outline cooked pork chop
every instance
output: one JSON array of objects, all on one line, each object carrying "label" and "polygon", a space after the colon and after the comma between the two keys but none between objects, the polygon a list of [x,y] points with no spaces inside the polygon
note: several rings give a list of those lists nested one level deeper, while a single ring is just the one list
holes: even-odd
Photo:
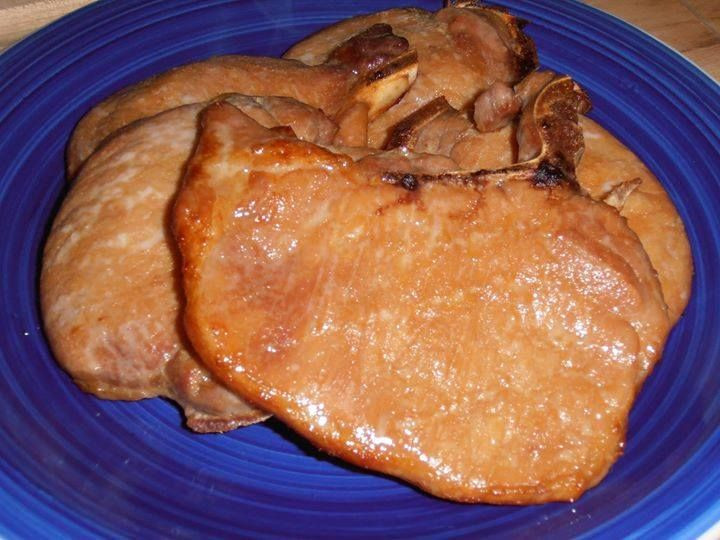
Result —
[{"label": "cooked pork chop", "polygon": [[537,66],[537,57],[533,41],[521,31],[522,22],[498,8],[481,7],[472,2],[460,2],[435,13],[413,8],[394,9],[348,19],[326,28],[298,43],[285,53],[284,57],[299,60],[310,65],[319,65],[327,62],[338,48],[358,34],[375,25],[389,25],[393,33],[406,39],[418,58],[418,78],[400,101],[370,124],[368,134],[369,145],[380,149],[386,142],[389,128],[416,110],[441,95],[456,109],[468,109],[478,94],[497,81],[513,85]]},{"label": "cooked pork chop", "polygon": [[[196,137],[197,115],[205,104],[185,106],[133,125],[108,142],[90,158],[67,197],[55,221],[45,251],[41,282],[41,298],[46,331],[58,360],[84,390],[109,399],[136,399],[161,395],[177,401],[184,408],[189,427],[197,431],[223,431],[267,418],[267,414],[249,405],[223,387],[197,362],[178,321],[181,301],[175,246],[167,228],[168,212]],[[336,127],[319,111],[288,98],[232,96],[226,99],[269,128],[288,126],[301,138],[326,143],[330,141]]]},{"label": "cooked pork chop", "polygon": [[[682,221],[661,184],[636,155],[591,119],[582,116],[581,123],[585,140],[585,150],[577,171],[577,182],[595,199],[602,200],[616,207],[639,238],[658,274],[672,323],[676,322],[687,305],[690,293],[693,268],[690,248]],[[534,155],[538,150],[537,144],[526,144],[525,156],[518,156],[518,143],[515,137],[516,127],[508,122],[507,109],[515,110],[518,105],[526,104],[554,78],[555,74],[546,71],[533,73],[515,86],[517,103],[507,107],[503,106],[514,99],[507,96],[509,88],[496,83],[488,92],[481,94],[475,104],[475,126],[462,112],[455,109],[442,97],[435,99],[400,121],[391,130],[385,148],[405,148],[414,152],[426,152],[450,157],[462,168],[505,168],[518,159]],[[490,126],[499,128],[486,132],[478,131],[478,121],[481,127]]]},{"label": "cooked pork chop", "polygon": [[[313,65],[323,63],[341,43],[374,24],[387,24],[418,53],[418,75],[416,81],[400,102],[378,118],[370,127],[366,138],[372,146],[398,147],[405,146],[413,151],[438,153],[452,157],[463,169],[496,168],[509,165],[518,158],[513,126],[507,124],[508,117],[551,80],[551,72],[530,72],[536,65],[533,47],[521,31],[519,21],[499,11],[473,7],[474,2],[456,2],[455,6],[433,13],[415,9],[395,9],[344,20],[296,44],[284,56]],[[583,126],[588,132],[587,153],[578,170],[578,182],[599,200],[615,186],[641,178],[641,186],[626,195],[619,210],[640,238],[659,276],[673,322],[681,316],[689,298],[692,275],[692,262],[689,245],[681,220],[663,188],[637,157],[591,120],[584,119]],[[473,41],[478,49],[495,51],[496,58],[486,65],[482,64],[483,54],[464,55]],[[419,121],[423,123],[421,133],[411,134],[408,125],[417,126]],[[478,20],[492,23],[495,34],[486,26],[472,27]],[[511,83],[516,83],[516,101],[508,92]],[[467,112],[472,109],[474,126],[470,123]],[[393,134],[404,137],[403,141],[393,140]]]},{"label": "cooked pork chop", "polygon": [[347,93],[349,80],[346,71],[339,67],[309,67],[298,62],[277,59],[231,55],[217,57],[179,67],[148,79],[114,94],[96,106],[81,119],[70,140],[67,156],[68,176],[73,178],[80,166],[100,143],[110,134],[134,121],[178,106],[208,101],[222,94],[234,92],[247,95],[282,96],[293,98],[315,107],[333,109],[337,106],[335,102]]},{"label": "cooked pork chop", "polygon": [[[180,67],[119,92],[93,109],[79,124],[68,148],[68,173],[79,176],[55,223],[47,245],[41,281],[41,301],[48,336],[59,361],[83,389],[111,400],[166,396],[180,403],[194,431],[225,431],[275,414],[322,449],[359,465],[400,477],[438,496],[461,501],[521,504],[574,499],[601,480],[622,451],[628,414],[637,391],[661,353],[670,325],[663,289],[674,321],[686,304],[692,268],[683,227],[662,188],[633,155],[593,123],[582,121],[590,140],[583,165],[575,171],[584,148],[578,114],[587,111],[588,98],[569,78],[536,71],[536,50],[518,20],[504,12],[462,0],[436,13],[413,9],[393,10],[341,22],[292,47],[285,60],[228,56]],[[230,91],[285,97],[221,96]],[[184,263],[178,268],[170,221]],[[172,207],[183,170],[186,180]]]},{"label": "cooked pork chop", "polygon": [[[347,21],[298,44],[294,49],[311,66],[299,61],[229,55],[181,66],[120,91],[97,105],[78,123],[68,147],[67,158],[68,177],[74,177],[81,165],[102,140],[129,123],[180,105],[202,102],[230,92],[254,95],[276,95],[290,97],[318,108],[341,121],[350,110],[351,126],[357,126],[359,108],[354,106],[358,102],[368,105],[366,140],[373,146],[380,147],[387,128],[422,104],[442,94],[457,107],[471,103],[477,93],[498,80],[510,83],[518,80],[535,66],[537,59],[533,43],[521,30],[517,20],[502,11],[477,7],[452,7],[433,13],[415,9],[395,10]],[[366,141],[355,136],[338,141],[345,144],[361,145]],[[424,69],[416,82],[417,65],[421,61]],[[411,93],[403,97],[411,83]]]},{"label": "cooked pork chop", "polygon": [[627,219],[629,227],[637,234],[653,265],[657,272],[668,308],[671,321],[675,323],[683,312],[689,300],[693,271],[692,255],[683,223],[672,202],[660,183],[636,155],[590,118],[583,118],[582,123],[585,140],[585,152],[578,168],[578,180],[593,198],[607,200],[607,195],[623,186],[635,186],[618,203],[620,214]]},{"label": "cooked pork chop", "polygon": [[113,132],[137,120],[182,105],[206,101],[231,92],[249,95],[280,96],[292,98],[320,109],[329,115],[337,115],[340,124],[345,112],[358,104],[367,106],[367,122],[398,100],[416,78],[417,56],[408,49],[407,41],[393,34],[389,27],[383,26],[362,33],[354,39],[347,50],[341,50],[324,66],[308,66],[297,61],[268,58],[231,55],[218,57],[178,67],[124,89],[101,102],[82,118],[72,135],[67,154],[68,176],[73,177],[83,162],[100,143]]},{"label": "cooked pork chop", "polygon": [[[659,282],[638,239],[613,207],[584,196],[573,181],[573,165],[583,146],[571,107],[552,107],[573,85],[561,80],[532,109],[538,121],[550,126],[538,159],[502,170],[463,174],[394,170],[383,176],[365,161],[272,133],[236,109],[219,103],[208,108],[202,118],[201,133],[174,210],[175,233],[183,259],[183,283],[187,298],[185,325],[192,343],[211,371],[245,398],[270,411],[321,448],[358,465],[398,476],[438,496],[456,500],[522,504],[574,499],[599,481],[622,451],[627,416],[644,371],[660,354],[669,326]],[[575,94],[573,103],[580,111],[581,95]],[[556,119],[558,109],[569,116]]]}]

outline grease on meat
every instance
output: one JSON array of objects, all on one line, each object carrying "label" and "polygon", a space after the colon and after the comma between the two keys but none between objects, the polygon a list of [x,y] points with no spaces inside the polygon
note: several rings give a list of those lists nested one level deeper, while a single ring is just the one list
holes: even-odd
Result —
[{"label": "grease on meat", "polygon": [[[551,189],[532,185],[533,167],[476,176],[414,171],[415,183],[388,184],[361,160],[272,134],[236,110],[218,104],[204,112],[202,132],[175,209],[175,232],[183,258],[183,282],[188,298],[185,321],[191,341],[213,372],[240,394],[256,401],[323,449],[359,465],[398,476],[438,496],[456,500],[522,504],[574,499],[601,479],[621,452],[627,417],[646,358],[659,356],[669,325],[659,283],[638,239],[613,208],[582,195],[569,181],[560,181]],[[570,142],[565,155],[572,155],[576,146]]]}]

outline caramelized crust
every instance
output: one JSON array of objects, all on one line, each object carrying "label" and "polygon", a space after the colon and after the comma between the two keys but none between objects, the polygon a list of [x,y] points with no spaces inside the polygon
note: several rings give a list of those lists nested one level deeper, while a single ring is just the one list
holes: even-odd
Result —
[{"label": "caramelized crust", "polygon": [[[487,55],[489,50],[495,54],[489,58],[488,64],[498,63],[505,66],[508,72],[508,77],[499,80],[503,82],[509,82],[519,81],[535,69],[538,64],[537,50],[531,38],[522,30],[526,23],[510,14],[506,9],[496,6],[486,6],[479,2],[472,0],[466,1],[450,2],[447,8],[438,12],[438,19],[448,21],[450,31],[456,35],[460,45],[468,44],[468,39],[462,34],[474,35],[477,40],[485,31],[484,27],[478,24],[477,20],[482,19],[491,25],[506,48],[508,52],[501,52],[502,48],[489,46],[489,43],[481,39],[474,43],[470,40],[473,54]],[[486,47],[478,47],[480,42]]]},{"label": "caramelized crust", "polygon": [[[587,95],[570,77],[564,76],[552,79],[522,111],[517,134],[520,155],[525,157],[521,162],[497,169],[447,172],[434,179],[433,175],[423,175],[417,178],[422,182],[449,181],[453,183],[484,185],[488,183],[501,184],[510,179],[527,181],[537,187],[553,187],[565,184],[577,189],[575,169],[583,151],[583,136],[579,123],[579,114],[588,111],[590,104]],[[403,178],[404,172],[391,171],[384,178],[394,183]]]},{"label": "caramelized crust", "polygon": [[400,147],[413,148],[416,146],[418,138],[422,129],[435,119],[447,112],[454,112],[454,110],[443,96],[441,96],[429,102],[422,107],[412,113],[395,125],[390,132],[388,139],[384,147],[387,150]]},{"label": "caramelized crust", "polygon": [[340,44],[329,54],[328,63],[336,63],[346,66],[350,66],[352,70],[360,74],[366,74],[374,71],[408,50],[408,44],[407,40],[394,34],[391,27],[386,24],[375,24]]},{"label": "caramelized crust", "polygon": [[[575,106],[568,106],[567,91],[576,92],[570,79],[558,87],[552,105],[550,99],[540,110],[536,106],[538,97],[554,80],[556,84],[563,79],[551,72],[533,72],[514,88],[525,110],[517,130],[511,125],[498,131],[479,134],[459,112],[451,108],[443,98],[437,98],[398,123],[391,132],[388,148],[402,146],[415,152],[431,152],[449,156],[464,170],[476,170],[473,174],[443,175],[443,181],[456,180],[463,176],[465,182],[479,181],[488,176],[477,169],[526,169],[527,164],[515,165],[517,155],[515,133],[520,140],[520,157],[536,163],[543,150],[543,132],[555,148],[564,147],[559,153],[546,148],[544,155],[558,154],[549,165],[542,168],[537,178],[539,184],[550,184],[564,178],[566,174],[553,174],[560,164],[594,199],[611,203],[607,196],[621,185],[633,186],[624,196],[618,210],[638,236],[658,274],[672,323],[676,322],[687,305],[690,293],[693,269],[690,247],[681,219],[660,183],[635,155],[595,122],[585,117],[580,118],[581,133],[576,126],[577,109],[588,110],[587,96],[579,92]],[[400,182],[403,173],[388,175],[389,182]],[[550,114],[555,115],[556,120],[542,119]],[[447,138],[453,143],[444,145],[438,144]],[[432,147],[425,141],[435,141]]]},{"label": "caramelized crust", "polygon": [[216,104],[204,113],[200,138],[175,208],[175,232],[183,257],[183,278],[188,300],[184,323],[194,345],[212,371],[241,395],[275,414],[322,449],[358,465],[398,476],[438,496],[463,501],[521,504],[574,499],[603,477],[621,452],[627,418],[646,359],[657,359],[669,327],[659,283],[640,243],[614,209],[564,185],[542,190],[517,177],[485,186],[435,182],[400,187],[383,183],[359,162],[313,145],[279,137],[235,110]]}]

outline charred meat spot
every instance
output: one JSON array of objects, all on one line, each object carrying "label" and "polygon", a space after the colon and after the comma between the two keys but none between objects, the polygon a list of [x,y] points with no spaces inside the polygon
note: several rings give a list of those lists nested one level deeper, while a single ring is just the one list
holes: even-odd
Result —
[{"label": "charred meat spot", "polygon": [[402,176],[399,183],[400,186],[409,191],[415,191],[419,186],[418,180],[416,176],[408,173]]},{"label": "charred meat spot", "polygon": [[554,187],[559,185],[567,179],[561,168],[556,166],[545,160],[543,160],[536,169],[533,175],[532,182],[534,186],[543,188],[548,187]]},{"label": "charred meat spot", "polygon": [[426,208],[418,194],[410,192],[401,196],[391,203],[385,204],[376,209],[375,215],[379,216],[383,216],[390,210],[405,205],[413,204],[414,203],[419,210],[424,211]]},{"label": "charred meat spot", "polygon": [[[538,64],[537,52],[535,46],[529,39],[522,41],[519,48],[520,50],[515,59],[516,75],[518,80],[520,80],[535,70]],[[518,24],[520,28],[524,27],[527,22],[525,21],[521,21],[522,25]]]},{"label": "charred meat spot", "polygon": [[367,77],[367,81],[369,82],[373,82],[379,80],[380,80],[386,77],[390,74],[390,70],[379,69],[378,70],[373,72]]},{"label": "charred meat spot", "polygon": [[409,88],[417,76],[418,58],[414,50],[393,59],[377,70],[363,76],[355,85],[355,89],[352,95],[352,100],[366,103],[369,108],[367,118],[371,120],[379,114],[397,102]]},{"label": "charred meat spot", "polygon": [[403,69],[417,63],[417,55],[415,51],[411,51],[406,54],[395,56],[382,63],[379,68],[366,74],[364,78],[365,82],[369,83],[386,78]]},{"label": "charred meat spot", "polygon": [[443,113],[449,111],[454,111],[443,95],[434,99],[409,115],[399,122],[392,128],[387,141],[383,148],[387,150],[405,146],[410,146],[421,128]]},{"label": "charred meat spot", "polygon": [[[339,45],[329,56],[329,61],[339,63],[347,66],[357,73],[363,74],[373,71],[408,50],[409,44],[405,38],[395,35],[390,24],[375,24]],[[373,74],[377,78],[382,78],[376,74]]]},{"label": "charred meat spot", "polygon": [[383,182],[395,185],[403,188],[409,191],[416,191],[420,186],[420,180],[415,174],[398,172],[385,172],[382,177]]},{"label": "charred meat spot", "polygon": [[382,177],[383,182],[399,186],[409,191],[415,191],[424,183],[428,183],[432,182],[440,184],[470,186],[481,188],[486,184],[489,176],[496,175],[501,171],[482,170],[470,172],[453,172],[437,174],[417,174],[398,172],[385,172]]},{"label": "charred meat spot", "polygon": [[386,150],[390,150],[394,148],[398,148],[410,146],[415,134],[414,126],[404,125],[398,126],[391,132],[391,134],[383,148]]}]

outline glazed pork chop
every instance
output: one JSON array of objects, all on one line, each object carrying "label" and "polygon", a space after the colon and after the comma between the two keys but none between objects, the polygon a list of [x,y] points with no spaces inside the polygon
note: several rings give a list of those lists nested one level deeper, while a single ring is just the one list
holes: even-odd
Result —
[{"label": "glazed pork chop", "polygon": [[660,354],[669,326],[659,282],[639,241],[613,207],[585,196],[575,183],[574,168],[583,146],[576,114],[587,106],[585,96],[566,77],[547,87],[523,114],[532,116],[534,129],[544,125],[540,152],[534,159],[496,171],[405,172],[388,157],[385,174],[377,173],[378,155],[358,159],[273,133],[229,105],[215,104],[203,113],[200,136],[174,210],[174,229],[183,260],[183,284],[187,298],[185,325],[193,345],[211,371],[237,393],[280,418],[320,448],[356,464],[400,477],[437,496],[462,501],[521,504],[575,499],[604,476],[622,450],[628,413],[645,370]]},{"label": "glazed pork chop", "polygon": [[358,36],[353,43],[353,53],[334,57],[328,65],[310,66],[291,60],[233,55],[217,57],[176,68],[124,89],[101,102],[82,118],[72,135],[67,152],[68,176],[73,177],[83,162],[102,141],[115,131],[135,121],[181,105],[207,101],[226,93],[288,97],[320,109],[327,114],[341,116],[356,105],[366,107],[366,120],[380,113],[401,97],[415,78],[417,66],[417,56],[408,50],[407,41],[393,34],[387,29]]},{"label": "glazed pork chop", "polygon": [[272,95],[290,97],[315,107],[332,109],[335,105],[333,100],[345,95],[348,90],[348,79],[346,71],[338,67],[309,67],[300,63],[277,59],[240,56],[222,56],[182,66],[158,75],[122,90],[97,105],[81,119],[73,133],[68,148],[67,157],[68,177],[74,177],[81,165],[105,138],[117,130],[135,121],[182,105],[204,102],[226,93],[236,93],[248,95]]},{"label": "glazed pork chop", "polygon": [[[230,92],[253,95],[274,95],[290,97],[321,109],[340,124],[342,137],[338,142],[347,146],[381,146],[382,132],[424,102],[443,94],[456,106],[471,102],[475,94],[497,79],[510,82],[518,80],[536,65],[536,53],[531,40],[523,34],[516,19],[503,12],[487,8],[453,8],[434,13],[414,9],[394,10],[347,21],[298,44],[287,55],[300,57],[303,61],[229,55],[181,66],[122,90],[104,100],[81,119],[72,136],[67,153],[68,176],[73,178],[80,166],[100,142],[116,130],[134,121],[181,105],[205,101]],[[419,60],[425,67],[415,82]],[[410,96],[402,97],[411,84]],[[387,114],[379,114],[391,107]]]},{"label": "glazed pork chop", "polygon": [[638,236],[658,274],[672,324],[680,318],[689,300],[692,282],[693,266],[691,250],[682,220],[669,197],[658,180],[636,155],[602,127],[589,118],[581,118],[585,142],[585,152],[577,170],[579,183],[594,198],[613,203],[608,197],[624,186],[632,188],[620,199],[615,201],[621,215],[627,219],[628,225]]},{"label": "glazed pork chop", "polygon": [[[131,400],[161,395],[177,401],[185,411],[188,426],[195,431],[225,431],[266,418],[268,414],[253,407],[220,385],[198,362],[185,337],[179,318],[182,300],[174,243],[168,229],[168,212],[196,137],[197,115],[206,104],[196,104],[178,108],[130,126],[111,139],[89,159],[67,197],[55,221],[46,246],[41,279],[41,298],[46,331],[57,359],[82,389],[104,398]],[[287,98],[229,96],[225,99],[265,126],[320,143],[330,142],[337,127],[316,109]]]},{"label": "glazed pork chop", "polygon": [[[639,238],[658,274],[672,323],[676,322],[686,307],[690,293],[693,269],[690,247],[682,221],[662,185],[637,156],[590,118],[582,116],[581,122],[585,143],[584,153],[577,170],[577,182],[591,197],[615,206]],[[385,149],[404,148],[414,152],[429,153],[451,157],[461,168],[470,169],[507,167],[516,161],[533,155],[538,152],[537,141],[521,150],[515,137],[517,116],[521,108],[558,75],[548,71],[539,71],[530,74],[513,88],[498,82],[479,95],[474,104],[474,123],[467,115],[451,106],[443,97],[437,98],[406,117],[390,129]]]},{"label": "glazed pork chop", "polygon": [[77,126],[68,149],[68,176],[77,177],[48,238],[41,277],[41,301],[47,334],[59,362],[85,391],[113,400],[165,396],[183,407],[189,428],[202,432],[225,431],[275,415],[318,447],[358,465],[397,476],[437,496],[459,501],[522,504],[575,499],[602,479],[622,451],[628,414],[639,388],[660,357],[669,329],[687,304],[692,265],[683,226],[662,187],[633,154],[583,115],[589,108],[588,96],[568,77],[538,71],[534,43],[522,32],[523,22],[502,11],[469,0],[456,2],[437,12],[399,8],[343,21],[297,44],[281,59],[223,56],[179,67],[116,93],[95,107]]},{"label": "glazed pork chop", "polygon": [[[324,63],[342,43],[373,25],[388,24],[397,35],[405,38],[418,55],[418,73],[416,81],[400,102],[373,122],[366,137],[371,146],[390,148],[405,147],[413,151],[437,153],[452,157],[463,169],[496,168],[507,166],[519,159],[514,126],[509,121],[525,102],[551,79],[553,73],[532,71],[537,65],[534,46],[521,30],[522,22],[499,10],[486,8],[474,1],[460,1],[436,13],[413,9],[394,9],[345,20],[326,28],[293,46],[284,56],[313,65]],[[673,322],[680,317],[689,299],[693,267],[689,244],[680,218],[661,184],[634,154],[593,121],[585,118],[582,125],[587,134],[587,151],[578,171],[578,181],[594,198],[607,200],[611,191],[633,181],[635,187],[626,193],[618,209],[639,237],[658,273]]]}]

